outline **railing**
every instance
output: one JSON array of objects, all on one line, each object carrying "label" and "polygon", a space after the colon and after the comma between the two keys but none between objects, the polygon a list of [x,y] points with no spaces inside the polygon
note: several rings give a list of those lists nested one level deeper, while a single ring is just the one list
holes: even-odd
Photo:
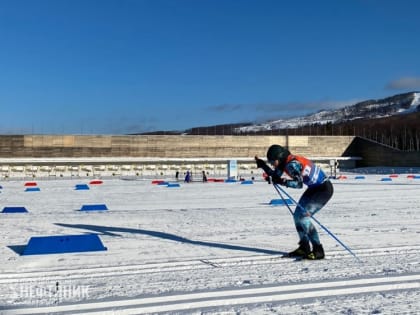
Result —
[{"label": "railing", "polygon": [[[0,159],[0,180],[26,179],[85,178],[102,178],[109,177],[120,178],[124,177],[143,178],[162,178],[175,179],[176,172],[178,172],[178,179],[182,181],[187,171],[192,173],[194,180],[202,179],[202,172],[204,171],[208,177],[216,177],[227,178],[227,159],[203,159],[198,158],[190,159],[149,159],[143,158],[139,159],[131,158],[71,158],[67,159],[47,158],[22,158],[20,159]],[[254,158],[237,158],[237,165],[238,177],[247,178],[257,178],[261,177],[261,171],[256,169]],[[329,167],[334,165],[335,169],[342,163],[352,163],[360,158],[350,157],[314,157],[313,160],[328,172],[333,170]]]}]

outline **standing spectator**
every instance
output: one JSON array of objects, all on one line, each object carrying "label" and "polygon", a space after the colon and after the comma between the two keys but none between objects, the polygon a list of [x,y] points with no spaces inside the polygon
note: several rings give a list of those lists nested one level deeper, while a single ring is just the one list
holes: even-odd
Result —
[{"label": "standing spectator", "polygon": [[184,182],[188,183],[191,182],[191,178],[190,171],[187,171],[186,174],[184,181]]}]

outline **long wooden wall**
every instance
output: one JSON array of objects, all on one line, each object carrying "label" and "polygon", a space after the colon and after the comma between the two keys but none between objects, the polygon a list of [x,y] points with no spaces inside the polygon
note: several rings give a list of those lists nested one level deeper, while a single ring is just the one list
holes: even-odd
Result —
[{"label": "long wooden wall", "polygon": [[74,157],[140,157],[163,158],[230,158],[251,157],[255,155],[264,156],[268,147],[272,144],[279,144],[288,147],[293,154],[302,154],[314,157],[333,157],[342,156],[354,138],[350,136],[225,136],[159,135],[117,136],[95,135],[2,135],[0,139],[0,157],[5,158]]}]

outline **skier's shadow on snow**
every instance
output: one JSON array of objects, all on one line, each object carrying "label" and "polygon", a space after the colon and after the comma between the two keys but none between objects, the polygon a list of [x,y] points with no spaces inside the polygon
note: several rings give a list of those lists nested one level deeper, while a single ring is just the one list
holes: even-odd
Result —
[{"label": "skier's shadow on snow", "polygon": [[75,224],[55,223],[56,225],[64,227],[81,229],[88,230],[104,235],[121,237],[122,235],[116,233],[124,233],[141,234],[163,239],[194,245],[225,249],[232,250],[253,252],[272,255],[285,255],[285,252],[277,251],[266,249],[242,246],[212,242],[200,241],[191,240],[177,235],[163,232],[149,230],[117,227],[101,226],[95,225]]}]

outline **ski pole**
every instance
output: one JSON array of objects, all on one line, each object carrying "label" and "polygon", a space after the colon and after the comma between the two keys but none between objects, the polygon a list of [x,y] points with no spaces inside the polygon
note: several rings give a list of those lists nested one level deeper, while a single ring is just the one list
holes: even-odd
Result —
[{"label": "ski pole", "polygon": [[[354,253],[351,249],[340,240],[327,228],[317,220],[314,216],[310,216],[321,228],[335,240],[345,249],[360,262],[362,261],[354,254]],[[293,215],[293,212],[285,200],[282,194],[282,193],[286,195],[295,205],[305,211],[307,211],[297,202],[283,189],[277,184],[273,184],[276,190],[288,208],[290,213]]]},{"label": "ski pole", "polygon": [[281,189],[277,186],[278,185],[273,183],[273,185],[277,191],[281,198],[283,202],[287,207],[292,216],[293,216],[294,213],[290,207],[286,200],[281,193],[282,192],[278,189]]}]

